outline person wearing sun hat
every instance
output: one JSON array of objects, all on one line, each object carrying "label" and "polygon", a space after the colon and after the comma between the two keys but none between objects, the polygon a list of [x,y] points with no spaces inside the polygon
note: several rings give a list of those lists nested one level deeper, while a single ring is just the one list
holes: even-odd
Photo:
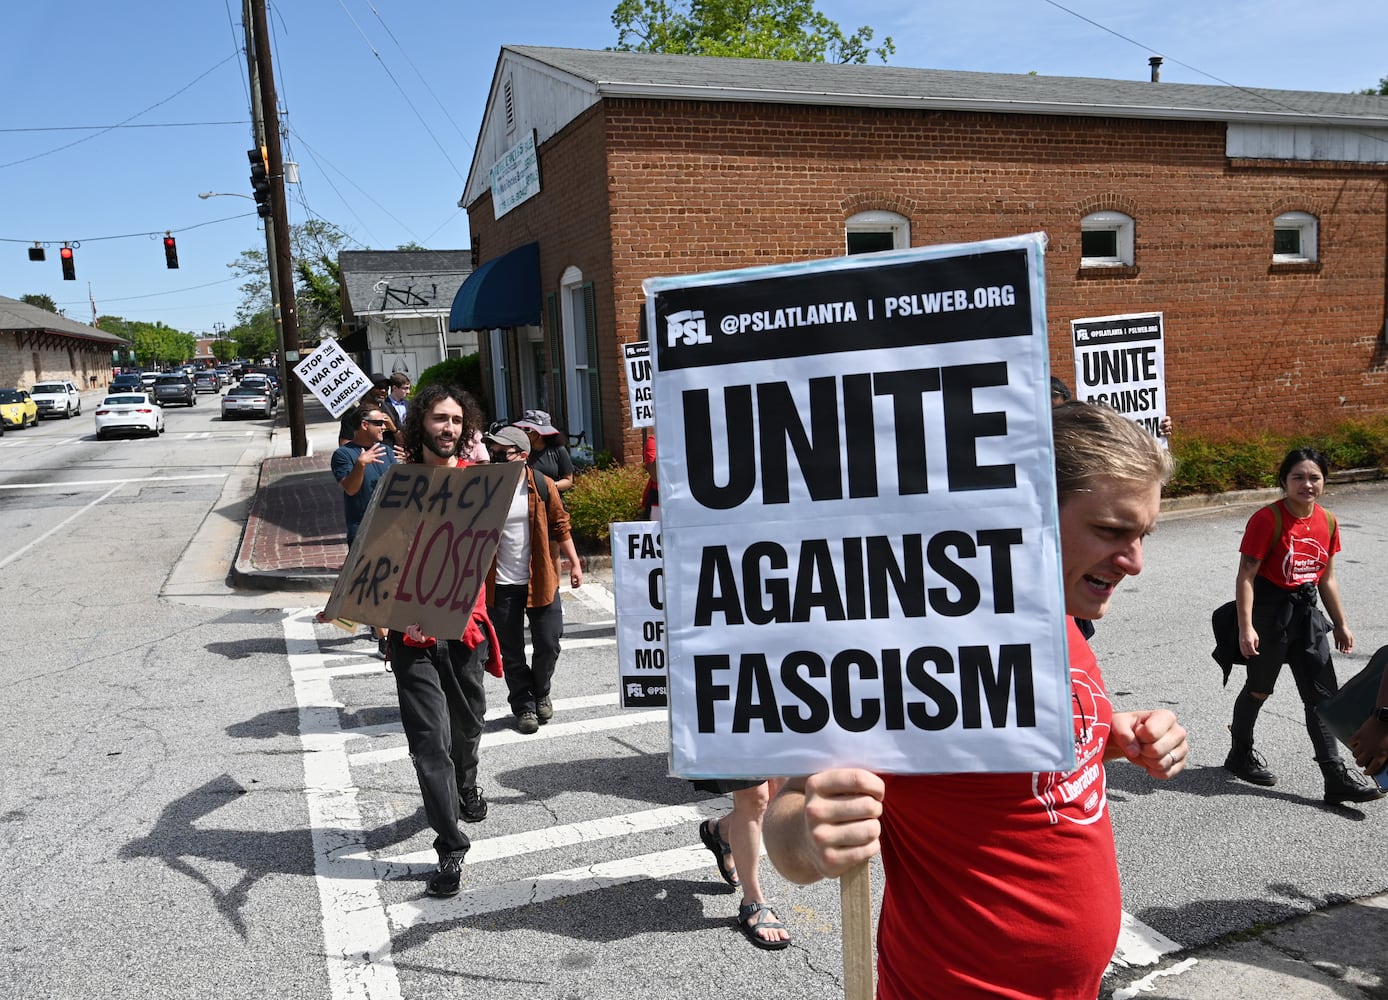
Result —
[{"label": "person wearing sun hat", "polygon": [[561,493],[572,487],[574,478],[574,466],[566,445],[565,435],[553,426],[549,412],[536,409],[525,410],[521,419],[513,422],[512,426],[525,431],[530,443],[528,465],[544,473]]}]

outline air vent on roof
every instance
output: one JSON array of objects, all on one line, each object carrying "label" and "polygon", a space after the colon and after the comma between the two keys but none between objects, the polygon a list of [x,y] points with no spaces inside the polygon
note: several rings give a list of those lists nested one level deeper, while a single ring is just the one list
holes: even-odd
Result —
[{"label": "air vent on roof", "polygon": [[1150,74],[1151,82],[1160,82],[1160,68],[1164,58],[1160,56],[1149,56]]},{"label": "air vent on roof", "polygon": [[504,99],[506,128],[508,132],[514,129],[515,125],[514,103],[512,83],[508,77],[504,85]]}]

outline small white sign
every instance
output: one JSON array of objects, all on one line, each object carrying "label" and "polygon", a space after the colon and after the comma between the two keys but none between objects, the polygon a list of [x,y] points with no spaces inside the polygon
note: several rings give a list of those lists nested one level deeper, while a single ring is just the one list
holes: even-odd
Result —
[{"label": "small white sign", "polygon": [[1075,367],[1075,397],[1083,402],[1108,405],[1141,426],[1164,444],[1158,427],[1166,411],[1164,359],[1163,313],[1152,313],[1080,319],[1071,321]]},{"label": "small white sign", "polygon": [[623,344],[625,359],[629,399],[633,428],[646,428],[654,425],[654,414],[649,343],[643,342],[636,342]]},{"label": "small white sign", "polygon": [[371,388],[370,379],[340,347],[333,338],[325,338],[319,347],[293,368],[294,373],[311,393],[316,394],[335,419],[340,417]]},{"label": "small white sign", "polygon": [[522,203],[540,193],[540,180],[534,130],[532,129],[523,140],[505,152],[490,169],[490,182],[495,218],[499,219]]},{"label": "small white sign", "polygon": [[658,522],[617,522],[610,525],[617,642],[619,699],[623,708],[664,707],[667,703],[667,686],[663,568],[660,527]]}]

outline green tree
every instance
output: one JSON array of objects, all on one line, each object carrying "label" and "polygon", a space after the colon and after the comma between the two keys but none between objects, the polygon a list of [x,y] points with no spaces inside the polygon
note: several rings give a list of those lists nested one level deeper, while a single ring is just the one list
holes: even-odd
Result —
[{"label": "green tree", "polygon": [[1388,96],[1388,75],[1381,79],[1377,88],[1373,88],[1365,89],[1359,92],[1361,95],[1380,96]]},{"label": "green tree", "polygon": [[237,355],[237,347],[234,341],[226,339],[221,339],[213,341],[211,348],[215,360],[222,363],[232,361]]},{"label": "green tree", "polygon": [[196,351],[196,336],[169,327],[160,320],[153,323],[135,321],[127,322],[128,336],[133,340],[136,357],[143,366],[156,368],[162,365],[184,363],[191,361]]},{"label": "green tree", "polygon": [[273,354],[277,348],[273,318],[270,310],[266,309],[252,315],[247,322],[241,323],[229,330],[228,335],[235,345],[237,356],[256,360]]},{"label": "green tree", "polygon": [[865,25],[846,37],[840,27],[817,9],[813,0],[620,0],[611,17],[618,34],[616,50],[771,59],[808,62],[865,63],[871,55],[885,63],[896,47],[889,36],[879,46],[871,47],[874,30]]},{"label": "green tree", "polygon": [[55,301],[49,295],[41,293],[31,293],[20,296],[20,301],[56,314],[60,313]]},{"label": "green tree", "polygon": [[[295,291],[301,334],[314,334],[324,324],[337,328],[341,322],[340,296],[336,289],[340,287],[340,275],[336,263],[337,253],[355,244],[351,236],[327,220],[312,218],[290,227],[291,252],[299,285]],[[244,250],[228,267],[243,279],[240,289],[243,298],[235,313],[239,326],[251,327],[260,313],[273,316],[265,249],[261,247]],[[312,276],[312,281],[305,280],[305,272]]]}]

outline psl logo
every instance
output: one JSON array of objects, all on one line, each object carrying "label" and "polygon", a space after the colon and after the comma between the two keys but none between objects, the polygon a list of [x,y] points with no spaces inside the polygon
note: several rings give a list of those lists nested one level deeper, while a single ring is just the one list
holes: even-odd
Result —
[{"label": "psl logo", "polygon": [[685,310],[667,315],[667,346],[673,347],[678,343],[689,345],[701,343],[711,343],[711,339],[707,333],[703,310]]}]

